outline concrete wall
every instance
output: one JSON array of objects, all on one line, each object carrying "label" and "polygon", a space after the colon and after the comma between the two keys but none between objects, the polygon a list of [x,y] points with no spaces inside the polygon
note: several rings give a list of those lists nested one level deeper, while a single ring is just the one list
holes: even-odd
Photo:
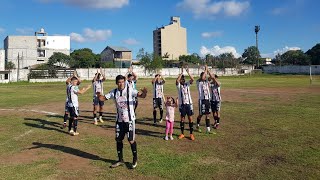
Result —
[{"label": "concrete wall", "polygon": [[[273,73],[290,74],[309,74],[310,72],[310,66],[300,66],[288,65],[286,66],[264,66],[263,68],[263,72],[266,73]],[[311,68],[312,74],[320,74],[320,65],[312,65]]]},{"label": "concrete wall", "polygon": [[[20,69],[19,71],[19,75],[17,69],[13,69],[10,74],[10,82],[16,82],[19,76],[19,81],[28,81],[28,75],[31,71],[28,69]],[[126,68],[104,68],[106,69],[102,69],[102,71],[106,76],[107,79],[111,79],[114,80],[116,76],[120,74],[124,75],[128,72]],[[95,77],[94,76],[97,71],[98,70],[94,68],[91,68],[87,69],[76,69],[77,72],[79,76],[82,80],[91,80]],[[228,68],[224,70],[216,69],[210,69],[210,71],[218,75],[219,76],[232,76],[241,75],[237,69],[233,68]],[[143,67],[137,66],[133,66],[133,71],[137,74],[139,78],[153,78],[156,73],[157,72],[151,72],[145,71]],[[176,78],[180,72],[180,68],[164,68],[159,72],[157,73],[161,73],[164,77],[169,77]],[[53,79],[55,78],[51,78],[47,79],[31,79],[30,82],[61,82],[65,81],[65,78]],[[190,72],[193,76],[198,77],[199,75],[203,70],[204,69],[194,68],[190,68]]]}]

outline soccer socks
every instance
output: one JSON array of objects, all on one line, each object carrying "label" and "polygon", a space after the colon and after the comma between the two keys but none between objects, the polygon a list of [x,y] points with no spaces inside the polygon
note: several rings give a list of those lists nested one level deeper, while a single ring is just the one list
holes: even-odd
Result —
[{"label": "soccer socks", "polygon": [[74,119],[74,132],[77,132],[78,119]]},{"label": "soccer socks", "polygon": [[220,122],[220,117],[216,117],[215,119],[217,124],[221,123]]},{"label": "soccer socks", "polygon": [[137,159],[137,143],[135,142],[129,145],[131,145],[131,148],[133,156],[134,161],[138,160]]},{"label": "soccer socks", "polygon": [[190,134],[193,134],[193,125],[194,123],[193,122],[189,122]]},{"label": "soccer socks", "polygon": [[180,122],[181,134],[184,134],[184,122],[182,121]]},{"label": "soccer socks", "polygon": [[99,112],[99,116],[102,117],[103,112]]},{"label": "soccer socks", "polygon": [[123,142],[122,141],[120,142],[117,141],[116,143],[117,147],[117,152],[119,160],[119,161],[123,161]]},{"label": "soccer socks", "polygon": [[64,123],[66,123],[68,119],[68,114],[64,114]]},{"label": "soccer socks", "polygon": [[73,122],[73,118],[69,118],[69,124],[68,131],[70,131],[72,127]]},{"label": "soccer socks", "polygon": [[198,116],[197,119],[197,125],[199,126],[200,125],[201,117]]},{"label": "soccer socks", "polygon": [[206,123],[207,131],[210,131],[210,119],[208,118],[206,118]]},{"label": "soccer socks", "polygon": [[160,117],[161,121],[163,117],[163,111],[164,113],[163,109],[160,109]]},{"label": "soccer socks", "polygon": [[156,123],[156,119],[157,111],[155,109],[153,112],[154,123]]}]

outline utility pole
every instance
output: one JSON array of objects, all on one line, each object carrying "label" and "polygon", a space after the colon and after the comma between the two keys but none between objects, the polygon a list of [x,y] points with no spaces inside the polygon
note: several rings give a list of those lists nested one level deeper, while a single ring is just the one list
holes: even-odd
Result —
[{"label": "utility pole", "polygon": [[17,58],[18,62],[17,73],[17,83],[19,81],[19,77],[20,65],[20,56],[18,52],[18,60]]},{"label": "utility pole", "polygon": [[[256,41],[256,47],[259,52],[258,43],[258,33],[260,30],[260,26],[258,25],[256,26],[255,27]],[[259,62],[259,58],[257,56],[258,60],[257,58],[258,64],[257,62],[258,68],[260,66]]]}]

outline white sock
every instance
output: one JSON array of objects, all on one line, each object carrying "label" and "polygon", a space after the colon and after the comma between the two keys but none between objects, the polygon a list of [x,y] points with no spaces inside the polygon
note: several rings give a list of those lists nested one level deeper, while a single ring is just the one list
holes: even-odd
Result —
[{"label": "white sock", "polygon": [[210,132],[210,127],[207,127],[207,131]]}]

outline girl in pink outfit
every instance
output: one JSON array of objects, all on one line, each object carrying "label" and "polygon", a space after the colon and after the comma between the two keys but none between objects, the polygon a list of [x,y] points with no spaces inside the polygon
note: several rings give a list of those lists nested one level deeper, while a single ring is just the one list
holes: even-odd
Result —
[{"label": "girl in pink outfit", "polygon": [[177,97],[176,102],[173,97],[167,97],[166,100],[165,104],[166,108],[166,132],[165,130],[166,135],[164,139],[167,140],[169,139],[168,136],[169,130],[170,132],[170,139],[172,140],[173,140],[172,133],[173,135],[174,118],[175,107],[176,108],[177,108],[179,103],[178,104],[178,99]]}]

